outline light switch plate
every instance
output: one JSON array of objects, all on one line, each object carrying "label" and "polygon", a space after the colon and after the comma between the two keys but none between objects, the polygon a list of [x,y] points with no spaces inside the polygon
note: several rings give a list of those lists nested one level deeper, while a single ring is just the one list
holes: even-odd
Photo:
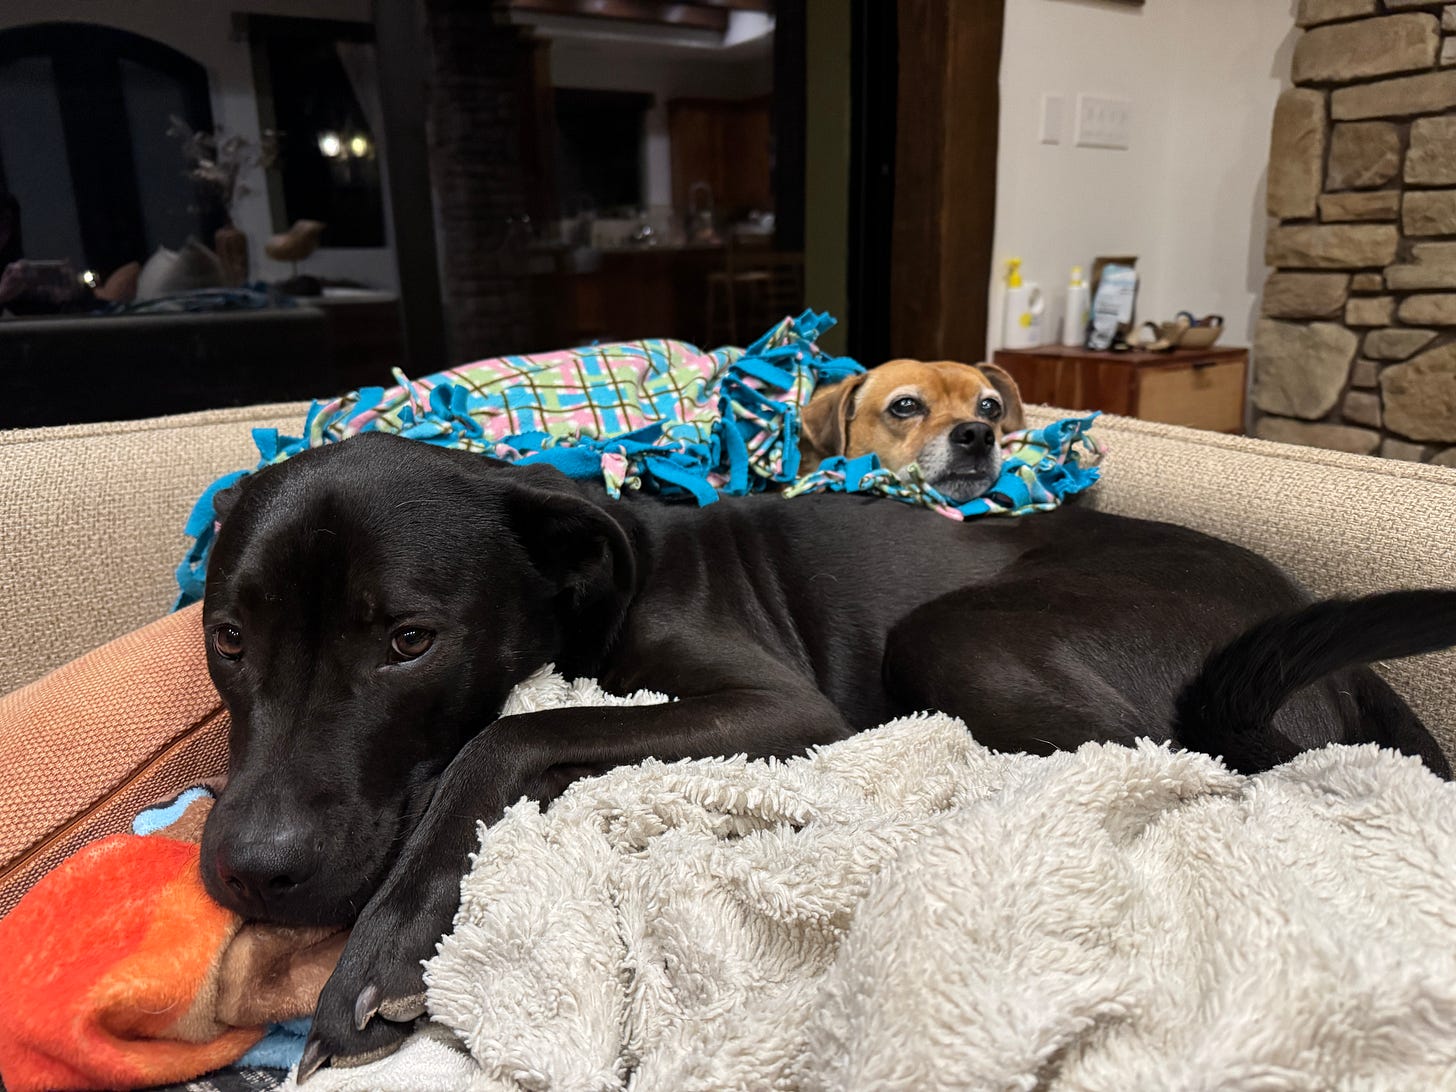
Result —
[{"label": "light switch plate", "polygon": [[1077,146],[1123,150],[1130,148],[1132,103],[1127,100],[1080,93],[1077,97],[1077,124],[1075,142]]},{"label": "light switch plate", "polygon": [[1065,129],[1065,98],[1060,95],[1043,95],[1042,100],[1040,142],[1049,145],[1056,145],[1062,142]]}]

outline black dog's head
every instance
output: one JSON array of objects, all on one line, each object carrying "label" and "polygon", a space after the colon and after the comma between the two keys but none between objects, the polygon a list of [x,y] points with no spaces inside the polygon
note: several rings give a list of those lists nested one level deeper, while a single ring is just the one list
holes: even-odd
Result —
[{"label": "black dog's head", "polygon": [[545,663],[574,656],[573,649],[606,644],[624,613],[636,582],[632,547],[622,523],[555,470],[524,468],[385,435],[370,434],[310,451],[261,472],[218,498],[221,527],[209,565],[204,618],[211,676],[231,715],[229,782],[206,824],[200,861],[204,883],[215,899],[248,917],[287,922],[340,923],[351,921],[377,886],[429,799],[438,776],[467,740],[494,719],[509,688]]}]

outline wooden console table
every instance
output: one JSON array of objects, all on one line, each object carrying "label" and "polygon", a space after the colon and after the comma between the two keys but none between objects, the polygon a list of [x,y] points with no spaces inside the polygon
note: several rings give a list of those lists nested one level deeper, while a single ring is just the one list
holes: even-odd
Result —
[{"label": "wooden console table", "polygon": [[1201,350],[1102,352],[1054,345],[1021,350],[997,350],[993,359],[1015,378],[1026,401],[1074,409],[1096,410],[1194,428],[1231,433],[1243,433],[1248,362],[1248,349],[1217,347]]}]

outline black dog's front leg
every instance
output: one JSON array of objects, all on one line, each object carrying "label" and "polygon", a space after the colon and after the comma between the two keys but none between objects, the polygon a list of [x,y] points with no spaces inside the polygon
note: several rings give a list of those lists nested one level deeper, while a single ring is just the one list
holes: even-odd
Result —
[{"label": "black dog's front leg", "polygon": [[300,1082],[332,1057],[336,1064],[360,1064],[391,1053],[407,1035],[411,1021],[425,1010],[421,965],[450,927],[460,900],[460,882],[477,843],[476,821],[495,822],[507,807],[524,796],[547,802],[561,792],[571,775],[584,768],[601,770],[654,757],[666,760],[744,754],[754,757],[789,756],[852,734],[845,720],[819,692],[798,687],[792,690],[732,689],[657,706],[579,707],[500,718],[469,743],[448,767],[424,816],[409,838],[385,882],[360,914],[339,963],[321,995],[299,1074]]}]

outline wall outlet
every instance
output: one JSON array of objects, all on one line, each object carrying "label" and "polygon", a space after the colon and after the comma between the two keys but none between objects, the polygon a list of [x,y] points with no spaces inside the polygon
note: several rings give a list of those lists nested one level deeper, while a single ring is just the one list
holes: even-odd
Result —
[{"label": "wall outlet", "polygon": [[1077,94],[1077,124],[1075,142],[1076,146],[1125,150],[1130,148],[1131,134],[1131,101],[1086,94]]},{"label": "wall outlet", "polygon": [[1043,95],[1041,117],[1040,142],[1049,145],[1061,144],[1065,130],[1065,98],[1060,95]]}]

